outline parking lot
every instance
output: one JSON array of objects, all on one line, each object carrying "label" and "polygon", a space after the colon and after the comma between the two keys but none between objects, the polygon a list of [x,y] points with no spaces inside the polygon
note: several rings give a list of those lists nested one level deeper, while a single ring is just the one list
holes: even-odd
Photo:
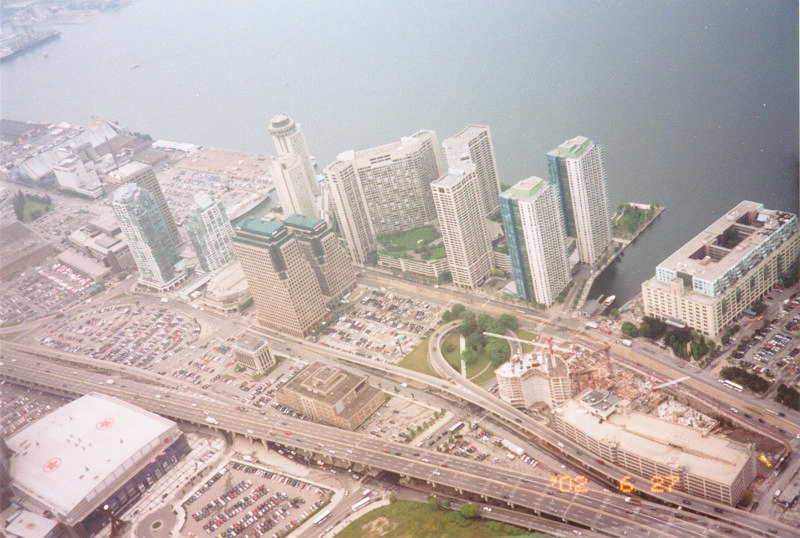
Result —
[{"label": "parking lot", "polygon": [[781,308],[776,316],[741,341],[731,355],[732,362],[764,377],[770,381],[788,380],[788,384],[793,384],[795,378],[800,371],[797,358],[800,353],[800,346],[797,340],[800,329],[800,299],[793,297],[783,300]]},{"label": "parking lot", "polygon": [[4,381],[0,381],[0,392],[2,392],[2,405],[0,409],[0,436],[6,438],[47,414],[68,402],[70,400],[9,384]]},{"label": "parking lot", "polygon": [[0,307],[0,325],[5,326],[19,323],[32,319],[61,312],[87,299],[95,284],[89,279],[80,276],[65,265],[56,262],[43,264],[38,267],[30,269],[2,287],[3,303]]},{"label": "parking lot", "polygon": [[197,339],[199,326],[190,319],[180,314],[161,308],[128,304],[112,307],[104,307],[96,311],[86,311],[70,317],[56,320],[37,340],[40,345],[63,351],[86,354],[98,359],[145,368],[151,368],[163,360],[192,345]]},{"label": "parking lot", "polygon": [[399,296],[384,290],[364,289],[360,299],[356,300],[351,304],[351,308],[321,334],[319,340],[324,345],[350,352],[365,357],[372,357],[387,362],[396,363],[430,334],[439,321],[439,309],[426,302]]},{"label": "parking lot", "polygon": [[185,527],[181,530],[181,535],[203,537],[219,536],[225,538],[237,536],[284,536],[315,513],[330,498],[330,492],[307,482],[278,473],[255,463],[232,460],[214,473],[193,493],[188,497],[183,506],[187,515]]}]

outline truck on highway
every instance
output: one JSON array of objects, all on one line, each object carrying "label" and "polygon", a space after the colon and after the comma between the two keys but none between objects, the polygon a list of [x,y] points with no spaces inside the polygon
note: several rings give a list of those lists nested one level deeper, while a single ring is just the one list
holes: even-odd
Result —
[{"label": "truck on highway", "polygon": [[632,341],[628,339],[624,339],[620,341],[622,344],[628,347],[631,347],[632,345]]},{"label": "truck on highway", "polygon": [[585,323],[586,328],[594,329],[598,329],[599,327],[599,325],[595,322],[590,321]]},{"label": "truck on highway", "polygon": [[219,424],[218,420],[213,417],[209,416],[207,416],[205,420],[206,420],[206,422],[210,424],[217,425]]}]

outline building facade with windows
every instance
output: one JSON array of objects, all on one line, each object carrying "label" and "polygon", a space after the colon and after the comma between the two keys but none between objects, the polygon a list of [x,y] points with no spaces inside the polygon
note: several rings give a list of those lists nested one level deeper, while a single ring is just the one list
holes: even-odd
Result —
[{"label": "building facade with windows", "polygon": [[459,168],[451,168],[448,174],[431,184],[434,202],[453,283],[457,287],[470,290],[478,287],[489,275],[493,265],[493,252],[486,225],[486,218],[480,202],[478,181],[475,165],[470,162],[461,162]]},{"label": "building facade with windows", "polygon": [[655,276],[641,284],[645,315],[677,324],[684,324],[711,338],[717,339],[742,313],[767,294],[797,264],[800,253],[800,239],[797,216],[786,212],[766,209],[762,204],[744,200],[696,236],[656,267]]},{"label": "building facade with windows", "polygon": [[488,217],[496,213],[499,208],[498,196],[500,192],[500,183],[496,165],[490,131],[488,126],[470,125],[454,136],[445,140],[442,144],[449,169],[460,168],[465,161],[471,162],[475,167],[475,178],[482,215]]},{"label": "building facade with windows", "polygon": [[137,161],[131,161],[121,166],[116,170],[109,173],[115,185],[119,185],[131,182],[150,193],[156,203],[170,237],[177,248],[182,242],[174,218],[170,210],[156,175],[152,167],[144,163]]},{"label": "building facade with windows", "polygon": [[268,329],[286,332],[294,336],[302,337],[310,332],[326,314],[325,299],[314,272],[302,254],[296,240],[287,227],[280,223],[247,218],[235,229],[234,248],[248,284],[257,309],[257,318],[260,325]]},{"label": "building facade with windows", "polygon": [[290,215],[297,214],[316,217],[318,213],[314,201],[314,196],[310,189],[306,176],[306,172],[299,157],[294,154],[281,155],[273,160],[272,176],[283,210],[284,215]]},{"label": "building facade with windows", "polygon": [[215,202],[208,196],[202,193],[194,195],[194,203],[186,217],[186,223],[189,237],[203,271],[208,273],[216,270],[230,263],[235,257],[232,246],[233,228],[221,202]]},{"label": "building facade with windows", "polygon": [[587,264],[593,264],[601,257],[612,238],[612,232],[604,162],[602,147],[582,136],[578,136],[565,142],[547,154],[550,181],[558,187],[564,219],[565,234],[576,238],[580,262]]},{"label": "building facade with windows", "polygon": [[233,347],[233,352],[236,359],[237,363],[253,374],[264,374],[276,365],[276,360],[270,350],[267,342],[262,338],[248,331],[247,331],[237,337],[236,342]]},{"label": "building facade with windows", "polygon": [[176,250],[156,201],[148,191],[133,183],[127,183],[114,192],[112,208],[119,222],[121,230],[126,239],[130,252],[139,272],[139,283],[149,288],[159,291],[164,291],[175,288],[185,277],[185,270],[179,265],[182,261]]},{"label": "building facade with windows", "polygon": [[500,205],[517,296],[527,301],[550,307],[569,283],[571,274],[562,214],[560,208],[559,195],[555,185],[549,184],[536,177],[531,177],[518,183],[500,195]]},{"label": "building facade with windows", "polygon": [[324,221],[314,217],[295,214],[285,219],[284,224],[292,233],[297,242],[301,253],[308,262],[314,273],[320,286],[321,291],[327,302],[337,302],[356,287],[356,276],[350,257],[331,227]]},{"label": "building facade with windows", "polygon": [[384,234],[406,231],[427,224],[437,218],[430,185],[443,175],[440,152],[436,135],[433,131],[421,131],[409,137],[404,137],[398,142],[361,151],[348,151],[340,154],[335,162],[325,168],[324,173],[331,197],[331,204],[341,231],[354,262],[361,264],[365,262],[369,253],[377,251],[377,238]]}]

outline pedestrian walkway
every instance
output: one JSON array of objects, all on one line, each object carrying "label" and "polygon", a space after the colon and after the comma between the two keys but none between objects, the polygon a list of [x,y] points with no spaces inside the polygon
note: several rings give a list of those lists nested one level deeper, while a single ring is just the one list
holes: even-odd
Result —
[{"label": "pedestrian walkway", "polygon": [[[136,503],[129,507],[121,517],[128,522],[124,536],[131,538],[149,538],[152,534],[144,532],[140,533],[140,527],[144,530],[151,529],[150,525],[141,525],[143,521],[154,519],[150,515],[158,510],[168,506],[176,495],[181,493],[183,488],[193,482],[202,470],[217,461],[224,452],[226,442],[221,438],[210,438],[194,432],[187,432],[185,435],[191,451],[176,465],[170,469],[147,490],[143,494]],[[159,525],[157,533],[151,536],[178,536],[175,531],[182,526],[185,515],[181,510],[177,510],[177,517],[173,516],[172,521],[164,520],[164,526],[170,525],[165,529]],[[96,535],[104,538],[110,536],[111,530],[110,524]]]}]

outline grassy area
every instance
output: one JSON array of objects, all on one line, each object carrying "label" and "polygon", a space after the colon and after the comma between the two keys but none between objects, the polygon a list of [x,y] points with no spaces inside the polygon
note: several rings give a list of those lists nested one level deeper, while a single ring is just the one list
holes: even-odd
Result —
[{"label": "grassy area", "polygon": [[420,227],[406,232],[400,232],[384,235],[378,238],[378,241],[388,250],[392,251],[403,250],[403,251],[412,250],[420,245],[429,243],[440,237],[440,234],[433,225]]},{"label": "grassy area", "polygon": [[[537,341],[538,342],[539,338],[537,334],[529,332],[524,330],[519,329],[515,331],[518,338],[522,340]],[[527,344],[521,344],[522,349],[523,353],[528,353],[535,349],[534,346]]]},{"label": "grassy area", "polygon": [[464,527],[448,519],[448,511],[434,510],[425,504],[408,501],[399,501],[378,508],[359,518],[336,535],[337,538],[394,538],[417,537],[456,538],[478,538],[525,535],[531,537],[537,536],[517,527],[496,522],[477,519],[467,522]]},{"label": "grassy area", "polygon": [[[457,331],[448,335],[443,342],[443,354],[448,363],[458,372],[461,372],[460,334]],[[480,353],[474,363],[467,366],[467,378],[471,378],[482,372],[481,378],[472,379],[473,382],[479,383],[486,380],[486,376],[493,377],[493,371],[488,354],[485,351]],[[488,370],[489,374],[483,372],[487,365],[489,366]]]},{"label": "grassy area", "polygon": [[415,349],[410,352],[402,359],[398,365],[404,368],[436,377],[438,377],[436,373],[429,366],[427,358],[427,353],[430,337],[428,337],[419,344]]},{"label": "grassy area", "polygon": [[122,292],[122,293],[117,294],[109,298],[109,300],[114,300],[124,298],[130,296],[126,293]]}]

